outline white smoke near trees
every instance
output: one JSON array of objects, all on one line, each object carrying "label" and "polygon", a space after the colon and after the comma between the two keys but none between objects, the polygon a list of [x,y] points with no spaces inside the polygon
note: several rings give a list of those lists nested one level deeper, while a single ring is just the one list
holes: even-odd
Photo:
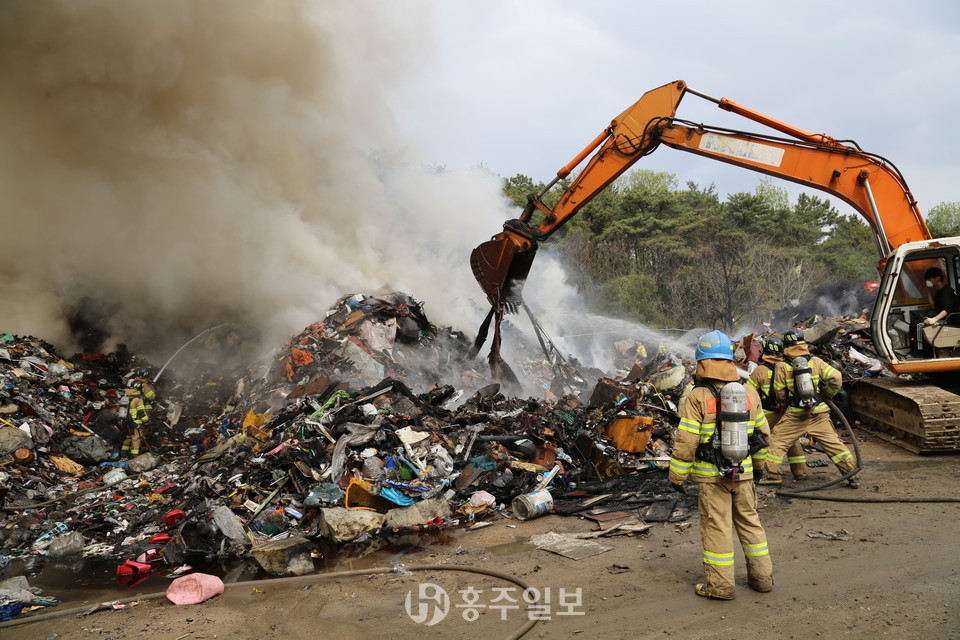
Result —
[{"label": "white smoke near trees", "polygon": [[343,293],[402,290],[425,302],[427,314],[434,323],[476,325],[475,307],[452,302],[465,296],[482,297],[468,266],[469,249],[496,232],[508,213],[496,176],[478,169],[431,167],[414,142],[398,136],[390,99],[430,51],[429,17],[421,4],[355,0],[339,3],[194,0],[27,0],[0,3],[0,192],[5,211],[0,259],[0,330],[38,336],[69,349],[68,317],[93,300],[113,340],[156,359],[199,330],[226,321],[257,325],[268,344],[279,342],[316,319]]}]

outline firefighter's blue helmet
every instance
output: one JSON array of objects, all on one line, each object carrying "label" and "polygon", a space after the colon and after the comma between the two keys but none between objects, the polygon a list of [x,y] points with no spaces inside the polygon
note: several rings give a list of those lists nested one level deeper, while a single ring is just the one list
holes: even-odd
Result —
[{"label": "firefighter's blue helmet", "polygon": [[730,338],[720,331],[715,330],[700,337],[695,352],[695,357],[696,361],[707,359],[715,359],[734,360],[734,347]]}]

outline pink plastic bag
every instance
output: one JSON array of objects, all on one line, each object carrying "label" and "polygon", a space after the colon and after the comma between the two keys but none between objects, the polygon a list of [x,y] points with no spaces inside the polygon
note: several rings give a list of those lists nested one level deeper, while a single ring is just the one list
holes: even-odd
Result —
[{"label": "pink plastic bag", "polygon": [[180,605],[200,603],[224,592],[224,585],[220,577],[201,573],[194,573],[174,579],[166,591],[166,597],[175,604]]}]

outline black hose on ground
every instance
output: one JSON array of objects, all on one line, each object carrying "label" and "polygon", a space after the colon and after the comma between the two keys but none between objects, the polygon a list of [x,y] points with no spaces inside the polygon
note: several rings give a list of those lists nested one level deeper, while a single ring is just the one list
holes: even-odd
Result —
[{"label": "black hose on ground", "polygon": [[843,502],[878,503],[953,503],[960,502],[960,498],[954,497],[910,497],[848,496],[850,497],[827,494],[813,493],[850,479],[862,470],[862,457],[858,441],[854,432],[846,417],[832,401],[827,398],[826,403],[843,424],[850,436],[855,453],[856,463],[854,468],[840,477],[814,486],[789,490],[777,490],[775,495],[788,497]]},{"label": "black hose on ground", "polygon": [[[322,580],[391,573],[402,573],[406,571],[460,571],[480,574],[514,583],[525,591],[531,587],[518,578],[502,572],[477,567],[454,565],[411,565],[399,567],[376,568],[275,578],[270,580],[254,580],[224,584],[226,589],[254,587],[266,584],[284,584],[310,582],[316,582]],[[54,619],[71,615],[80,615],[90,610],[90,605],[68,609],[58,610],[36,615],[22,617],[0,623],[0,630],[33,622]],[[166,592],[156,592],[115,601],[120,604],[160,599],[166,597]],[[518,640],[532,629],[540,619],[534,618],[528,620],[523,627],[505,638],[505,640]]]}]

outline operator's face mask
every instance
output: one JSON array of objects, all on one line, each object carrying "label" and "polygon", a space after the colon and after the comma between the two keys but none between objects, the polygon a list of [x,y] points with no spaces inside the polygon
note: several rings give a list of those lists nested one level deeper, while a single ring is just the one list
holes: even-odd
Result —
[{"label": "operator's face mask", "polygon": [[925,284],[928,288],[933,288],[933,282],[929,280],[927,280],[926,279]]}]

